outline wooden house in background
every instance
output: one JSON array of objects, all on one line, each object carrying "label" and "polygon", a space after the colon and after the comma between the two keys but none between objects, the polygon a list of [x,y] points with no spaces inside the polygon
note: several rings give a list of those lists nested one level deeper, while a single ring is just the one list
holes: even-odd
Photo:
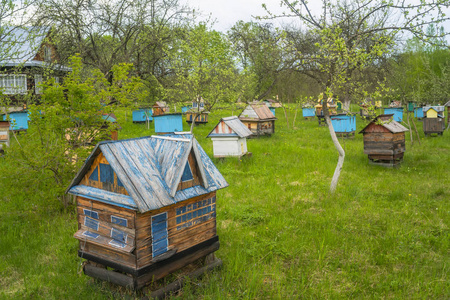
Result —
[{"label": "wooden house in background", "polygon": [[205,108],[205,102],[203,98],[200,98],[200,100],[194,100],[192,103],[192,110],[201,111],[203,111]]},{"label": "wooden house in background", "polygon": [[213,143],[213,147],[214,157],[230,157],[228,156],[240,157],[245,155],[248,153],[247,149],[247,145],[246,138],[252,135],[252,131],[251,131],[241,122],[237,116],[222,118],[219,122],[209,134],[207,137],[211,138]]},{"label": "wooden house in background", "polygon": [[135,110],[132,113],[132,119],[133,123],[142,123],[151,122],[153,121],[152,114],[152,109],[148,107],[142,107],[142,108]]},{"label": "wooden house in background", "polygon": [[216,227],[216,191],[229,185],[196,140],[192,135],[169,135],[146,137],[126,140],[102,142],[97,145],[66,191],[76,196],[78,229],[74,236],[79,242],[78,255],[89,262],[84,267],[85,274],[121,285],[137,289],[163,277],[217,250],[219,245]]},{"label": "wooden house in background", "polygon": [[195,124],[204,124],[208,123],[208,118],[209,112],[204,110],[199,110],[196,108],[192,108],[185,113],[186,117],[186,122],[188,123],[192,123],[192,121],[194,118],[195,116]]},{"label": "wooden house in background", "polygon": [[444,114],[445,110],[445,106],[427,106],[423,108],[424,114],[423,125],[423,129],[426,136],[435,133],[439,135],[442,135],[445,129],[445,116]]},{"label": "wooden house in background", "polygon": [[402,162],[405,150],[405,132],[409,130],[394,120],[392,114],[388,115],[379,115],[363,129],[359,133],[363,133],[364,149],[364,153],[368,155],[370,163],[390,167],[398,165]]},{"label": "wooden house in background", "polygon": [[275,133],[275,122],[277,119],[272,113],[266,105],[262,104],[249,104],[243,111],[239,116],[240,121],[254,134],[252,136],[270,135]]},{"label": "wooden house in background", "polygon": [[9,134],[10,122],[8,121],[0,121],[0,152],[4,152],[5,147],[9,147],[10,141],[10,132]]},{"label": "wooden house in background", "polygon": [[166,103],[167,102],[160,101],[158,101],[152,106],[153,116],[157,116],[162,115],[169,112],[169,108]]},{"label": "wooden house in background", "polygon": [[160,134],[164,134],[178,132],[182,132],[183,130],[182,114],[180,113],[164,113],[166,114],[156,115],[154,117],[155,133]]},{"label": "wooden house in background", "polygon": [[50,27],[32,27],[2,26],[2,36],[0,40],[0,46],[2,49],[2,54],[0,60],[0,88],[3,94],[7,95],[13,100],[14,105],[22,101],[20,95],[28,94],[37,95],[43,94],[41,85],[43,81],[53,77],[56,83],[60,82],[61,78],[65,76],[71,69],[59,64],[59,56],[56,48],[52,42],[51,37],[51,31]]}]

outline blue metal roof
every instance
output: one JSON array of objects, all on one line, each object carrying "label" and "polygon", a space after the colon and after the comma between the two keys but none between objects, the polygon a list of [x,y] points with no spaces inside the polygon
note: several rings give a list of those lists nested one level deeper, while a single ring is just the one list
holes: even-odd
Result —
[{"label": "blue metal roof", "polygon": [[[170,134],[172,135],[146,137],[126,140],[101,142],[95,148],[67,190],[67,192],[124,207],[132,208],[136,207],[141,213],[160,208],[226,187],[228,184],[194,137],[190,134]],[[84,175],[89,169],[95,158],[101,151],[129,194],[129,199],[122,196],[112,197],[111,192],[79,185]],[[191,151],[193,151],[203,180],[202,185],[178,191],[176,191]]]}]

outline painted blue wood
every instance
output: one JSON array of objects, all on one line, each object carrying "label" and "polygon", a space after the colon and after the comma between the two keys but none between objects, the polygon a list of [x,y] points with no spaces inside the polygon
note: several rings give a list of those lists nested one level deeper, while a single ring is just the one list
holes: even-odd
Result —
[{"label": "painted blue wood", "polygon": [[183,172],[181,179],[181,181],[186,181],[193,180],[193,176],[189,163],[186,163],[186,165]]},{"label": "painted blue wood", "polygon": [[85,215],[95,219],[99,219],[99,217],[98,212],[92,211],[93,210],[83,209],[83,212]]},{"label": "painted blue wood", "polygon": [[419,118],[424,118],[424,116],[423,107],[415,107],[414,110],[414,117]]},{"label": "painted blue wood", "polygon": [[[13,112],[9,114],[10,126],[10,130],[27,130],[28,128],[28,121],[30,120],[28,111],[22,111],[18,112]],[[7,120],[7,116],[5,115],[4,114],[3,119],[3,120]]]},{"label": "painted blue wood", "polygon": [[273,107],[269,107],[270,110],[273,114],[275,117],[275,108]]},{"label": "painted blue wood", "polygon": [[398,108],[396,107],[392,108],[384,108],[384,114],[393,114],[394,120],[397,122],[402,122],[403,118],[403,108],[401,107]]},{"label": "painted blue wood", "polygon": [[90,199],[95,200],[109,204],[111,204],[130,209],[136,210],[137,207],[131,196],[119,194],[96,188],[83,185],[78,185],[73,187],[69,191],[69,193],[80,196]]},{"label": "painted blue wood", "polygon": [[98,175],[98,167],[96,167],[93,172],[93,174],[92,172],[89,178],[90,180],[97,181],[99,180]]},{"label": "painted blue wood", "polygon": [[113,184],[114,182],[114,174],[113,170],[109,164],[105,164],[101,163],[99,164],[100,170],[100,181],[105,183],[109,183]]},{"label": "painted blue wood", "polygon": [[96,220],[86,216],[85,219],[84,225],[87,227],[88,227],[97,231],[98,231],[99,227],[99,221]]},{"label": "painted blue wood", "polygon": [[315,108],[302,108],[302,111],[303,117],[315,117]]},{"label": "painted blue wood", "polygon": [[149,122],[150,121],[153,121],[152,113],[152,109],[151,108],[148,108],[144,109],[139,109],[132,112],[132,118],[133,122],[146,122],[148,117]]},{"label": "painted blue wood", "polygon": [[165,114],[157,116],[154,117],[155,129],[155,133],[161,133],[182,132],[183,130],[183,126],[182,117],[181,113],[178,113],[174,114]]},{"label": "painted blue wood", "polygon": [[127,219],[122,218],[117,216],[111,215],[111,223],[126,227],[127,227]]},{"label": "painted blue wood", "polygon": [[127,239],[127,234],[123,231],[117,229],[113,227],[112,229],[111,227],[111,238],[112,238],[117,241],[122,243],[126,243]]},{"label": "painted blue wood", "polygon": [[89,231],[85,231],[84,230],[83,235],[88,237],[91,238],[95,239],[99,237],[99,234],[94,233]]},{"label": "painted blue wood", "polygon": [[158,215],[152,216],[152,226],[151,224],[152,232],[152,256],[154,257],[160,255],[164,253],[168,250],[168,243],[167,220],[167,211]]},{"label": "painted blue wood", "polygon": [[350,133],[355,132],[356,128],[356,116],[354,115],[335,115],[330,117],[334,129],[336,133]]},{"label": "painted blue wood", "polygon": [[[103,142],[99,144],[88,158],[85,164],[72,182],[68,190],[69,193],[130,209],[146,212],[167,206],[226,187],[228,184],[197,141],[189,134],[173,134],[159,137],[149,137],[117,141]],[[89,167],[100,152],[104,155],[110,166],[116,174],[118,179],[127,191],[129,196],[119,194],[96,188],[79,185],[85,173],[89,171]],[[194,152],[203,181],[201,185],[178,191],[176,189],[181,180],[189,155],[192,151]]]}]

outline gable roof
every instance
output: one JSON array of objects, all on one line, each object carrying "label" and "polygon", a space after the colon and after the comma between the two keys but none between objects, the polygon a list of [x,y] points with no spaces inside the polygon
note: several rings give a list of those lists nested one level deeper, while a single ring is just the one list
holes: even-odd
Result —
[{"label": "gable roof", "polygon": [[249,104],[243,111],[239,116],[239,119],[244,120],[277,120],[277,119],[270,110],[265,104]]},{"label": "gable roof", "polygon": [[[194,137],[190,134],[172,134],[163,136],[154,136],[125,140],[101,142],[97,145],[68,188],[66,192],[133,209],[137,209],[141,213],[171,205],[184,200],[211,192],[228,186],[228,184]],[[94,160],[101,151],[107,160],[127,191],[130,196],[118,194],[79,184],[84,176],[89,170]],[[176,191],[191,152],[192,150],[196,158],[203,182],[203,186],[195,186],[184,190]]]},{"label": "gable roof", "polygon": [[360,131],[359,133],[364,133],[366,129],[378,120],[383,121],[379,123],[381,124],[376,124],[382,126],[387,129],[392,133],[398,133],[408,131],[408,129],[393,119],[393,114],[383,114],[385,115],[380,115],[378,116]]},{"label": "gable roof", "polygon": [[431,109],[435,110],[437,112],[444,112],[445,108],[444,106],[424,106],[423,108],[423,112],[426,112]]},{"label": "gable roof", "polygon": [[450,107],[450,99],[448,102],[443,105],[449,107]]},{"label": "gable roof", "polygon": [[7,67],[14,67],[19,65],[26,67],[50,67],[64,71],[69,71],[72,69],[58,64],[54,64],[42,61],[34,60],[34,59],[48,35],[50,31],[50,27],[45,27],[33,26],[29,27],[7,26],[2,26],[0,29],[0,48],[2,49],[0,55],[0,66]]},{"label": "gable roof", "polygon": [[[245,138],[253,134],[252,133],[252,132],[241,122],[237,116],[234,116],[230,117],[222,118],[218,123],[208,135],[207,137],[222,136],[238,136],[242,138]],[[219,127],[222,121],[234,132],[230,133],[226,133],[220,128]]]}]

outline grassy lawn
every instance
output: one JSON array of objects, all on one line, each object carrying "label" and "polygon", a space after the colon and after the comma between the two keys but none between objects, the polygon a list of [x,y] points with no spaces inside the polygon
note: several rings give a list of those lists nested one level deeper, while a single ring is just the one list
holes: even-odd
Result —
[{"label": "grassy lawn", "polygon": [[[222,248],[215,254],[224,261],[222,268],[188,284],[176,297],[184,299],[238,299],[343,298],[450,299],[450,235],[450,131],[446,131],[443,136],[424,138],[421,122],[417,122],[422,144],[411,145],[409,133],[406,134],[406,152],[401,168],[392,169],[369,165],[367,155],[363,154],[362,134],[342,141],[347,156],[335,195],[329,195],[329,185],[337,160],[337,155],[326,128],[318,126],[317,120],[304,120],[299,113],[296,123],[292,128],[293,110],[288,113],[290,125],[288,129],[282,109],[277,109],[276,133],[272,137],[248,140],[248,148],[253,154],[252,158],[213,160],[231,186],[217,193],[217,226]],[[44,177],[38,189],[21,178],[8,176],[8,170],[15,166],[5,157],[0,160],[0,298],[88,299],[137,298],[141,295],[94,280],[80,273],[81,262],[77,255],[78,241],[71,236],[77,231],[75,208],[62,209],[60,204],[46,193],[53,183]],[[133,124],[130,113],[117,113],[122,128],[118,138],[129,138],[153,134],[153,125]],[[194,128],[195,135],[208,154],[212,157],[212,142],[206,136],[220,118],[231,115],[231,111],[221,110],[210,114],[210,123]],[[365,126],[366,122],[357,117],[357,133]]]}]

